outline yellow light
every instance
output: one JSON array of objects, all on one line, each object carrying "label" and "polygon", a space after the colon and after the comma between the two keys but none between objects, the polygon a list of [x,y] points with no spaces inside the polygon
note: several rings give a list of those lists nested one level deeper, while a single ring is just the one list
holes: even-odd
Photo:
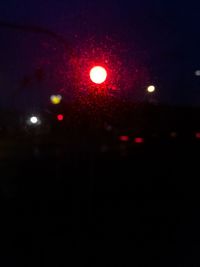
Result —
[{"label": "yellow light", "polygon": [[155,86],[152,85],[148,87],[147,90],[149,93],[154,93],[156,89]]},{"label": "yellow light", "polygon": [[52,104],[57,105],[61,103],[62,97],[61,95],[52,95],[50,98]]},{"label": "yellow light", "polygon": [[107,71],[105,70],[106,69],[100,66],[95,66],[97,67],[92,68],[90,72],[90,77],[92,81],[93,82],[97,84],[102,84],[104,81],[105,83],[105,81],[107,77]]}]

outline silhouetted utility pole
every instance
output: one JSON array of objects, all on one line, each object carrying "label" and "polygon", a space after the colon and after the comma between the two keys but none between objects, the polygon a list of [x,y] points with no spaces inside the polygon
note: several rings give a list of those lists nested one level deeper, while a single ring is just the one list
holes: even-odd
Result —
[{"label": "silhouetted utility pole", "polygon": [[43,34],[47,35],[55,39],[59,43],[63,45],[69,52],[72,52],[72,48],[64,37],[56,33],[55,32],[45,28],[39,26],[27,25],[20,24],[16,23],[12,23],[3,21],[0,21],[0,28],[6,28],[12,30],[16,30],[30,33]]}]

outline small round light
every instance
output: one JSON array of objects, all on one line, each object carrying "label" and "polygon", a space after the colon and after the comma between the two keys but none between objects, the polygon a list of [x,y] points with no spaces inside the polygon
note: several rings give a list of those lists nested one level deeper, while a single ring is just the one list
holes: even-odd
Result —
[{"label": "small round light", "polygon": [[154,93],[156,89],[155,86],[151,85],[150,87],[149,85],[147,89],[148,93]]},{"label": "small round light", "polygon": [[61,95],[52,95],[50,98],[51,103],[55,105],[57,105],[61,103],[62,97]]},{"label": "small round light", "polygon": [[143,144],[144,142],[144,138],[140,137],[136,137],[134,140],[134,143],[137,144]]},{"label": "small round light", "polygon": [[30,123],[35,124],[37,124],[39,120],[38,119],[36,116],[32,116],[30,119]]},{"label": "small round light", "polygon": [[64,119],[64,115],[62,114],[58,114],[57,117],[58,122],[59,121],[63,121]]},{"label": "small round light", "polygon": [[100,66],[95,66],[97,67],[93,67],[90,72],[90,77],[91,81],[95,83],[96,84],[101,84],[105,82],[107,77],[107,73],[106,69]]}]

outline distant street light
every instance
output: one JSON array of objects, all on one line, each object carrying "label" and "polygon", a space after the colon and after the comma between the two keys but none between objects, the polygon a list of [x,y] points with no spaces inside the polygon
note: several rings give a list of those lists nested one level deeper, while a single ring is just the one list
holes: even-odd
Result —
[{"label": "distant street light", "polygon": [[61,103],[62,97],[61,95],[52,95],[50,98],[52,104],[57,105]]},{"label": "distant street light", "polygon": [[149,87],[148,85],[147,92],[150,93],[154,93],[156,89],[155,86],[151,85]]},{"label": "distant street light", "polygon": [[30,122],[33,124],[37,124],[38,122],[38,118],[35,116],[33,116],[30,118]]},{"label": "distant street light", "polygon": [[40,125],[41,123],[41,122],[38,116],[30,116],[28,120],[27,119],[27,124],[32,125]]}]

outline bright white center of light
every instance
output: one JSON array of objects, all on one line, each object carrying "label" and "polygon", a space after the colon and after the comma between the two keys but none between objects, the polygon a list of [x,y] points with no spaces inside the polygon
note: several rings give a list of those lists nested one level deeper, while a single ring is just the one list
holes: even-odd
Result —
[{"label": "bright white center of light", "polygon": [[37,124],[38,122],[38,118],[35,116],[33,116],[30,118],[30,122],[33,124]]},{"label": "bright white center of light", "polygon": [[90,77],[92,81],[93,82],[97,84],[102,84],[104,81],[105,83],[105,81],[107,77],[107,70],[106,72],[105,68],[99,66],[95,66],[97,67],[92,68],[90,72]]},{"label": "bright white center of light", "polygon": [[151,93],[155,92],[155,86],[152,85],[148,87],[147,90],[150,94]]}]

